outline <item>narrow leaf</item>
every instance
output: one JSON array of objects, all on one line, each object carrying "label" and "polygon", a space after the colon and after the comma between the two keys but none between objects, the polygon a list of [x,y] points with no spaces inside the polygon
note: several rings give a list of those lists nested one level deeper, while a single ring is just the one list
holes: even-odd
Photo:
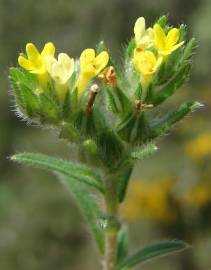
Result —
[{"label": "narrow leaf", "polygon": [[86,184],[97,189],[102,192],[104,191],[102,181],[100,176],[93,170],[84,166],[82,166],[78,164],[53,157],[41,154],[31,153],[21,153],[23,154],[18,154],[11,157],[11,159],[17,162],[22,163],[35,167],[45,169],[45,170],[57,172],[70,177],[73,178],[78,181]]},{"label": "narrow leaf", "polygon": [[99,222],[101,218],[102,214],[94,198],[90,193],[86,186],[74,180],[73,178],[69,177],[60,177],[61,182],[62,182],[70,193],[75,197],[76,201],[82,210],[85,217],[88,222],[88,223],[97,243],[99,249],[102,254],[104,253],[105,244],[104,233],[103,229]]},{"label": "narrow leaf", "polygon": [[143,263],[144,262],[152,259],[158,257],[171,254],[175,252],[181,251],[190,247],[187,243],[180,241],[163,241],[161,242],[149,245],[138,251],[134,254],[129,257],[121,266],[121,267],[117,269],[121,269],[126,266],[127,267],[132,267],[139,263]]},{"label": "narrow leaf", "polygon": [[145,145],[142,150],[133,152],[131,153],[131,157],[135,159],[142,159],[147,156],[153,154],[158,149],[156,145],[152,143],[149,143]]},{"label": "narrow leaf", "polygon": [[203,105],[198,102],[197,102],[189,101],[191,102],[186,102],[180,105],[175,111],[171,112],[164,117],[158,120],[151,126],[151,130],[149,133],[149,138],[147,139],[151,139],[155,138],[171,128],[174,124],[184,118],[188,113],[192,112],[197,109],[203,106]]},{"label": "narrow leaf", "polygon": [[133,166],[131,165],[128,166],[128,167],[121,171],[119,175],[118,176],[118,196],[120,204],[122,201],[123,203],[126,194],[127,188],[130,178],[131,175],[133,170]]},{"label": "narrow leaf", "polygon": [[185,81],[188,77],[190,72],[191,65],[189,64],[185,65],[187,66],[182,67],[179,71],[158,93],[153,99],[153,103],[154,105],[158,105],[163,102],[169,97],[173,95],[176,91]]},{"label": "narrow leaf", "polygon": [[121,263],[126,257],[128,253],[128,231],[126,226],[123,226],[121,230],[119,231],[118,236],[117,243],[118,241],[117,246],[117,256],[116,261],[117,265]]}]

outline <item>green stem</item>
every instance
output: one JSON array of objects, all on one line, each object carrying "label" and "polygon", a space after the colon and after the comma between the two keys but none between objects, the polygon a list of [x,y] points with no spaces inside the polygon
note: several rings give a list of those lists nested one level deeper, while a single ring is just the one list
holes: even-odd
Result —
[{"label": "green stem", "polygon": [[116,257],[117,253],[117,244],[118,224],[117,226],[118,220],[118,206],[117,187],[116,180],[112,176],[108,176],[106,180],[106,186],[105,201],[108,219],[108,227],[106,231],[106,244],[105,261],[105,265],[104,270],[115,270]]}]

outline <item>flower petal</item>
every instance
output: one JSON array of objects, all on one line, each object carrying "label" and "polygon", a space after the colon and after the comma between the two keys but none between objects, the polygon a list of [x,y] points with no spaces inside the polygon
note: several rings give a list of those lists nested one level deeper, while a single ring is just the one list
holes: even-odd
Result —
[{"label": "flower petal", "polygon": [[66,53],[60,53],[58,56],[58,62],[62,64],[68,72],[71,71],[71,75],[73,73],[74,69],[74,59],[69,57]]},{"label": "flower petal", "polygon": [[48,56],[54,56],[55,52],[55,47],[53,43],[51,42],[47,42],[49,43],[46,43],[41,53],[41,57],[44,59]]},{"label": "flower petal", "polygon": [[159,52],[159,50],[161,50],[165,49],[165,45],[166,41],[165,43],[166,37],[164,31],[159,24],[155,24],[153,28],[154,34],[154,40],[155,46]]},{"label": "flower petal", "polygon": [[105,68],[108,63],[109,59],[109,56],[107,52],[105,51],[101,52],[95,59],[94,63],[96,70],[96,74],[97,74]]},{"label": "flower petal", "polygon": [[145,31],[145,21],[144,17],[141,17],[137,19],[134,27],[134,31],[136,43],[137,46],[139,42],[140,42],[141,38],[143,35]]},{"label": "flower petal", "polygon": [[166,45],[167,47],[172,46],[176,44],[178,42],[180,33],[178,29],[176,28],[174,28],[170,30],[167,35],[166,40]]},{"label": "flower petal", "polygon": [[94,49],[87,48],[89,49],[85,49],[81,54],[80,58],[80,62],[81,66],[86,65],[84,64],[89,63],[95,59],[95,53]]},{"label": "flower petal", "polygon": [[57,62],[55,58],[51,56],[47,56],[46,59],[46,61],[45,62],[47,71],[51,74],[53,65]]},{"label": "flower petal", "polygon": [[30,62],[32,61],[30,61],[23,56],[21,54],[18,58],[18,62],[21,67],[27,70],[32,70],[33,68],[33,64]]},{"label": "flower petal", "polygon": [[36,47],[33,43],[27,43],[26,48],[26,53],[29,60],[33,62],[36,61],[37,61],[37,60],[40,56],[40,54]]}]

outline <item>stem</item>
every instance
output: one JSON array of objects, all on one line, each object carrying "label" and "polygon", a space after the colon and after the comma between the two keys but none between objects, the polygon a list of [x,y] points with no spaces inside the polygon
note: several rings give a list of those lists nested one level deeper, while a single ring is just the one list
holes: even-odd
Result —
[{"label": "stem", "polygon": [[106,188],[105,199],[106,207],[108,218],[108,228],[106,231],[106,244],[105,261],[105,265],[104,270],[115,270],[116,257],[117,253],[117,237],[118,231],[117,226],[115,226],[114,222],[117,221],[118,215],[118,202],[117,191],[117,187],[115,179],[111,176],[106,179]]}]

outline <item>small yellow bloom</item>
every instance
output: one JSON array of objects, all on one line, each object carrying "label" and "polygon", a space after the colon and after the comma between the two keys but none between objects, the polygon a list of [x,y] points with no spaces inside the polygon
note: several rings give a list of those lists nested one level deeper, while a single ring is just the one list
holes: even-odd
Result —
[{"label": "small yellow bloom", "polygon": [[66,93],[67,87],[67,83],[74,71],[74,59],[69,57],[68,55],[64,53],[60,53],[58,56],[58,60],[57,60],[52,56],[48,56],[46,59],[46,67],[48,72],[55,82],[56,89],[59,97],[61,101],[63,101]]},{"label": "small yellow bloom", "polygon": [[58,83],[62,85],[66,84],[69,79],[73,73],[74,71],[74,59],[69,57],[68,55],[64,53],[60,53],[58,56],[58,60],[57,60],[52,56],[48,56],[46,59],[46,66],[47,70],[53,79]]},{"label": "small yellow bloom", "polygon": [[195,187],[190,190],[185,192],[182,199],[183,199],[185,204],[189,207],[203,207],[211,203],[211,190],[209,185],[205,184],[206,185],[200,185]]},{"label": "small yellow bloom", "polygon": [[109,60],[109,56],[107,52],[105,51],[101,52],[100,54],[96,56],[95,54],[95,50],[93,49],[86,49],[81,53],[80,60],[80,72],[79,77],[77,83],[78,90],[79,92],[79,96],[82,94],[86,87],[89,81],[100,73],[107,65]]},{"label": "small yellow bloom", "polygon": [[29,71],[34,74],[37,74],[41,81],[46,81],[46,76],[47,72],[46,65],[46,58],[49,56],[54,56],[55,52],[55,48],[53,44],[54,43],[48,42],[50,43],[46,43],[41,53],[40,54],[36,47],[33,43],[27,43],[26,48],[26,58],[22,53],[18,58],[18,62],[21,67]]},{"label": "small yellow bloom", "polygon": [[145,23],[145,19],[142,17],[141,17],[137,19],[134,27],[134,31],[136,44],[137,47],[143,50],[145,50],[153,45],[153,38],[154,34],[153,33],[153,29],[151,28],[146,29]]},{"label": "small yellow bloom", "polygon": [[164,56],[168,56],[169,55],[178,48],[184,44],[184,41],[177,43],[179,39],[180,33],[179,29],[175,28],[171,29],[168,33],[167,36],[161,26],[159,24],[155,24],[153,28],[154,36],[154,45],[160,55]]},{"label": "small yellow bloom", "polygon": [[207,156],[211,155],[211,134],[210,132],[207,132],[203,133],[196,138],[192,140],[185,146],[185,150],[188,155],[193,159],[198,160],[205,158]]},{"label": "small yellow bloom", "polygon": [[134,54],[133,62],[136,69],[140,74],[141,76],[141,81],[143,86],[146,86],[151,82],[153,74],[157,71],[160,66],[162,62],[162,57],[158,57],[158,59],[153,52],[149,51],[142,51],[136,50],[135,49]]},{"label": "small yellow bloom", "polygon": [[26,46],[26,50],[27,58],[25,57],[21,54],[18,59],[18,61],[19,65],[25,69],[30,71],[31,73],[38,74],[42,74],[46,72],[46,67],[45,63],[46,57],[50,56],[54,56],[55,50],[55,48],[53,44],[49,42],[45,44],[44,48],[40,54],[39,52],[34,44],[30,43],[29,42]]}]

